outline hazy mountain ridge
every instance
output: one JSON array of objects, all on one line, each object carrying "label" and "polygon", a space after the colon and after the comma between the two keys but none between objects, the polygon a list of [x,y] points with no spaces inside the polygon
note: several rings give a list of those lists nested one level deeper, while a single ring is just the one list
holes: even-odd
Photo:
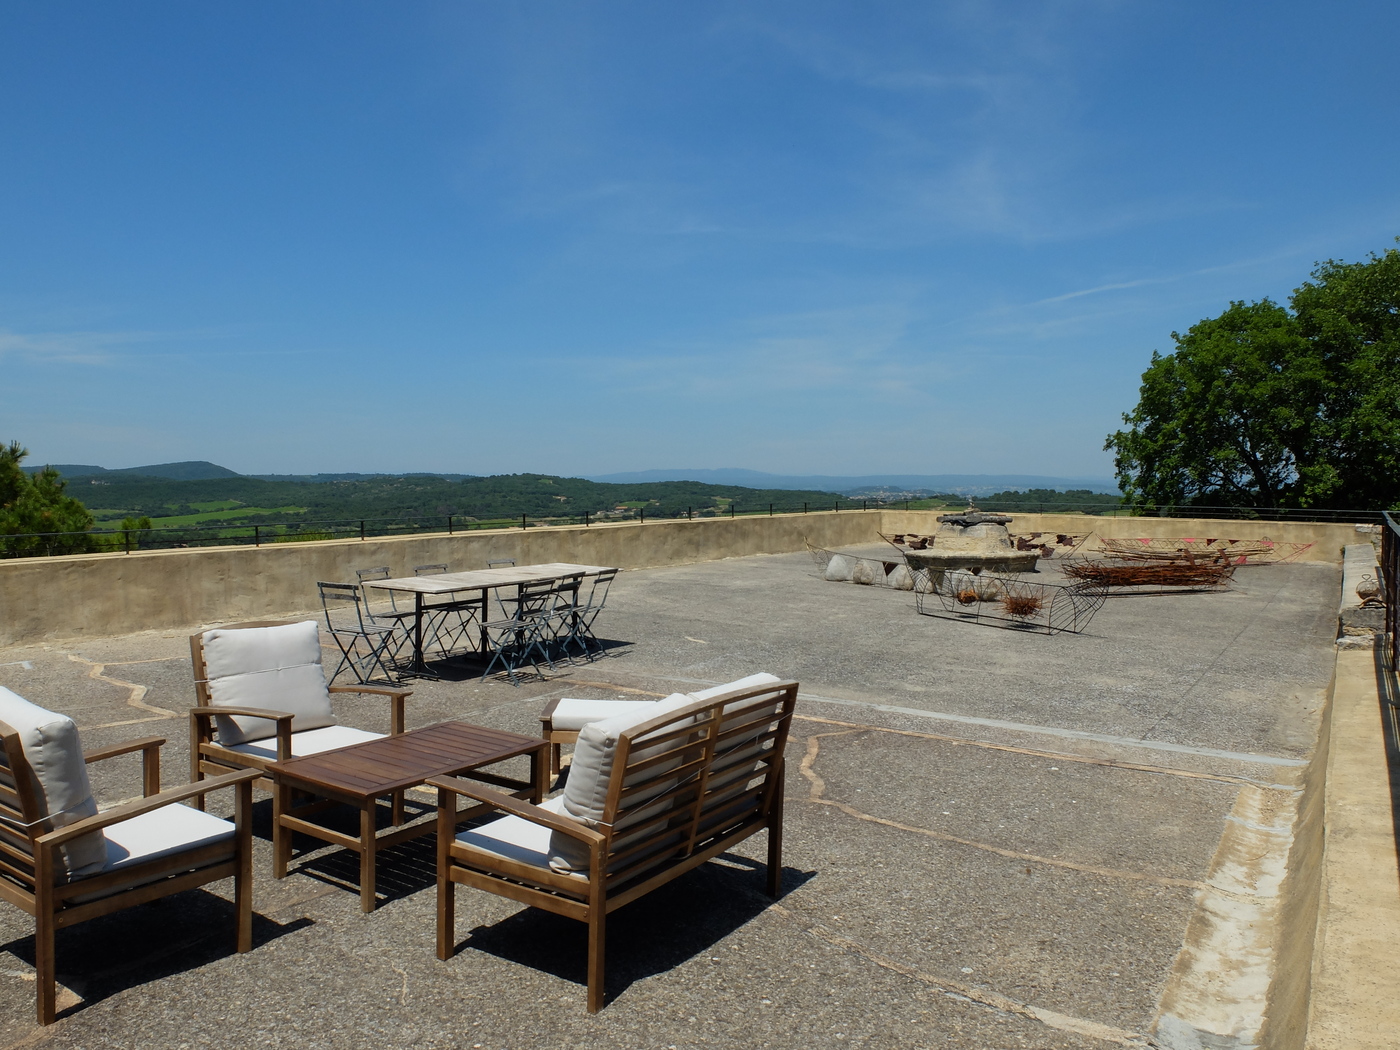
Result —
[{"label": "hazy mountain ridge", "polygon": [[882,491],[948,493],[967,495],[988,495],[1009,490],[1044,489],[1081,489],[1112,494],[1118,494],[1118,484],[1110,479],[1073,478],[1032,475],[949,474],[927,475],[887,474],[859,476],[835,476],[821,475],[799,476],[779,475],[739,468],[721,468],[710,470],[654,470],[587,476],[587,480],[605,483],[626,484],[680,480],[776,489],[800,489],[830,491],[848,495]]}]

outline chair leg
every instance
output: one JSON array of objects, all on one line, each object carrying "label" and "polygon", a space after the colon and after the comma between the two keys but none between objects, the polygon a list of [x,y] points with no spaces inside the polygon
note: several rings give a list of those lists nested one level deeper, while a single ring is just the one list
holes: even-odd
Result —
[{"label": "chair leg", "polygon": [[589,1013],[596,1013],[604,1006],[605,990],[605,934],[606,912],[601,900],[590,908],[587,974],[587,1009]]},{"label": "chair leg", "polygon": [[240,954],[252,949],[252,889],[253,883],[251,826],[252,782],[242,782],[237,787],[235,806],[235,819],[238,848],[238,868],[235,878],[236,949]]},{"label": "chair leg", "polygon": [[51,1025],[56,1018],[55,935],[51,901],[48,907],[40,906],[36,918],[35,953],[37,1009],[37,1020],[40,1025]]},{"label": "chair leg", "polygon": [[436,954],[441,961],[452,958],[455,946],[455,884],[450,877],[450,847],[454,837],[457,802],[456,796],[439,788],[437,807],[437,861],[436,868],[437,890],[437,919]]},{"label": "chair leg", "polygon": [[768,830],[767,883],[767,894],[776,900],[781,895],[782,873],[782,827],[781,812],[776,820],[770,822]]}]

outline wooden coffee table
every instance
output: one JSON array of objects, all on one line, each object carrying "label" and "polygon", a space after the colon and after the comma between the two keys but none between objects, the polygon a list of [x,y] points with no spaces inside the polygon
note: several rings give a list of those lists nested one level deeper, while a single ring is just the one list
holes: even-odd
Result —
[{"label": "wooden coffee table", "polygon": [[[547,791],[549,741],[460,722],[447,722],[330,751],[270,764],[266,769],[274,781],[274,877],[284,877],[292,857],[292,832],[299,832],[359,853],[362,911],[374,911],[376,850],[435,832],[436,821],[402,827],[382,835],[377,832],[378,799],[391,797],[393,824],[403,824],[403,792],[437,775],[456,775],[506,788],[518,797],[539,803]],[[306,818],[339,804],[349,805],[360,810],[360,835],[352,837]],[[527,754],[531,761],[531,780],[525,782],[482,771],[484,767]],[[488,807],[478,805],[458,812],[457,821],[465,820]],[[314,796],[314,801],[293,803],[294,792]]]}]

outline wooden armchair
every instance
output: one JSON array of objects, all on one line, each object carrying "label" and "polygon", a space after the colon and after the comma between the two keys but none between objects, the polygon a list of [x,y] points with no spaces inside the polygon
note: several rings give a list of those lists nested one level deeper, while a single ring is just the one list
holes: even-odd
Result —
[{"label": "wooden armchair", "polygon": [[[446,961],[455,953],[455,885],[465,884],[587,923],[589,930],[587,977],[589,1013],[603,1006],[606,915],[714,857],[761,830],[768,831],[768,893],[778,896],[781,878],[784,749],[799,686],[761,674],[699,695],[678,694],[581,728],[564,794],[539,806],[478,784],[447,776],[427,781],[438,789],[437,955]],[[458,834],[451,820],[460,794],[507,814],[486,825]]]},{"label": "wooden armchair", "polygon": [[[147,738],[82,753],[73,720],[42,709],[0,686],[0,896],[34,917],[38,1023],[49,1025],[56,1017],[55,936],[59,929],[224,878],[234,878],[237,951],[251,950],[251,791],[256,772],[244,771],[161,793],[158,755],[164,739]],[[138,751],[143,755],[143,799],[98,813],[86,772],[85,764]],[[176,803],[225,787],[235,787],[235,818],[233,823]]]},{"label": "wooden armchair", "polygon": [[[272,782],[266,768],[275,762],[382,738],[384,734],[337,725],[330,703],[331,693],[363,693],[384,696],[390,701],[390,735],[399,735],[405,730],[405,700],[413,691],[393,686],[364,685],[328,686],[321,663],[320,631],[316,622],[257,621],[203,631],[189,638],[197,703],[190,711],[191,780],[197,783],[205,778],[248,768],[258,771],[257,787],[272,791]],[[280,843],[285,833],[277,811],[273,823],[274,857],[287,856]],[[392,799],[394,822],[404,822],[403,792],[395,792]]]}]

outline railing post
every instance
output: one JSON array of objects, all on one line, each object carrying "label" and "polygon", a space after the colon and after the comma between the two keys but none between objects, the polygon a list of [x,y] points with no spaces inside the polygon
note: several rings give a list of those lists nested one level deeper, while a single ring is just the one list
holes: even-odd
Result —
[{"label": "railing post", "polygon": [[527,521],[527,515],[522,513],[522,528],[523,530],[528,528]]},{"label": "railing post", "polygon": [[770,517],[774,516],[773,515],[773,503],[770,502]]},{"label": "railing post", "polygon": [[449,535],[453,535],[453,515],[448,515],[448,527]]},{"label": "railing post", "polygon": [[688,507],[687,512],[687,520],[693,520],[693,507]]},{"label": "railing post", "polygon": [[365,540],[365,523],[362,518],[359,523],[359,528],[361,542]]},{"label": "railing post", "polygon": [[808,513],[808,502],[804,500],[803,507],[803,512],[804,514]]},{"label": "railing post", "polygon": [[730,516],[733,520],[735,513],[735,508],[736,504],[733,502],[731,502],[730,507]]},{"label": "railing post", "polygon": [[586,527],[590,526],[590,517],[589,512],[585,509],[584,516],[584,523]]},{"label": "railing post", "polygon": [[125,553],[131,553],[131,543],[130,530],[123,530]]},{"label": "railing post", "polygon": [[260,548],[260,527],[255,524],[254,529],[255,546]]},{"label": "railing post", "polygon": [[641,507],[639,510],[639,523],[644,523],[645,517],[645,507]]},{"label": "railing post", "polygon": [[839,512],[839,498],[836,502],[835,500],[834,508],[835,512]]}]

